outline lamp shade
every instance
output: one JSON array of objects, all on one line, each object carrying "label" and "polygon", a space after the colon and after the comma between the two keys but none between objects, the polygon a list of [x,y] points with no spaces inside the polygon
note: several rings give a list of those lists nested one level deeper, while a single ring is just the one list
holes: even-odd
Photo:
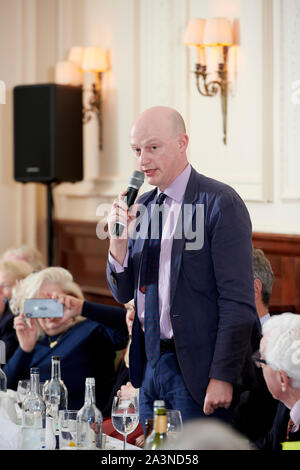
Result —
[{"label": "lamp shade", "polygon": [[70,50],[68,56],[68,61],[74,63],[76,66],[81,68],[82,66],[83,56],[84,52],[84,48],[79,46],[73,46]]},{"label": "lamp shade", "polygon": [[96,71],[101,72],[107,70],[108,66],[106,52],[103,48],[97,47],[86,47],[84,50],[82,65],[82,69],[86,71]]},{"label": "lamp shade", "polygon": [[188,25],[186,29],[184,39],[184,43],[188,45],[199,45],[203,44],[203,40],[206,21],[205,19],[197,18],[189,21]]},{"label": "lamp shade", "polygon": [[232,28],[230,23],[228,19],[224,18],[212,18],[207,20],[204,33],[204,44],[207,46],[230,45],[233,43],[232,36]]},{"label": "lamp shade", "polygon": [[80,70],[74,63],[67,61],[58,62],[55,67],[55,83],[65,85],[81,86],[82,82],[82,75]]}]

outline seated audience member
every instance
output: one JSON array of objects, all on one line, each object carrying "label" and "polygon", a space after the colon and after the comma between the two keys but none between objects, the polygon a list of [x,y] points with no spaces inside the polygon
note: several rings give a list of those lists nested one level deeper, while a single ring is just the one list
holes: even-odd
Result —
[{"label": "seated audience member", "polygon": [[257,312],[260,319],[261,325],[270,317],[269,310],[270,299],[272,294],[272,290],[274,281],[274,274],[271,265],[269,261],[264,254],[264,252],[260,249],[253,248],[253,266],[254,280],[255,300]]},{"label": "seated audience member", "polygon": [[[253,384],[250,390],[247,390],[241,394],[239,403],[236,408],[234,424],[235,428],[253,441],[258,439],[265,435],[273,422],[276,413],[278,402],[273,398],[268,389],[264,380],[261,369],[256,369],[256,380]],[[254,283],[255,301],[257,312],[262,325],[266,319],[270,317],[268,310],[274,280],[274,276],[270,262],[265,256],[262,250],[253,248],[253,265]]]},{"label": "seated audience member", "polygon": [[[235,430],[228,424],[215,419],[216,418],[203,418],[194,420],[185,423],[182,430],[178,434],[175,446],[173,441],[172,443],[172,450],[255,450],[255,447],[241,434]],[[164,446],[164,449],[169,449],[168,440]]]},{"label": "seated audience member", "polygon": [[4,260],[24,260],[32,266],[34,271],[38,271],[45,268],[44,263],[42,259],[42,254],[35,248],[25,245],[18,247],[14,247],[10,248],[3,253],[2,258]]},{"label": "seated audience member", "polygon": [[10,261],[0,260],[0,340],[5,341],[6,353],[6,361],[10,358],[18,346],[18,343],[15,331],[13,327],[14,316],[10,310],[9,304],[9,300],[12,294],[12,290],[16,283],[30,274],[33,270],[31,266],[26,262],[22,260],[18,260]]},{"label": "seated audience member", "polygon": [[256,445],[259,449],[266,450],[279,450],[287,448],[289,444],[295,449],[300,450],[300,366],[300,315],[291,313],[283,313],[272,317],[263,324],[263,335],[260,346],[259,352],[256,358],[257,365],[262,368],[264,378],[270,392],[275,399],[280,401],[278,405],[277,412],[272,426],[264,438],[257,441]]},{"label": "seated audience member", "polygon": [[40,371],[40,381],[44,382],[51,377],[51,357],[58,354],[61,359],[61,370],[62,378],[68,390],[68,408],[77,410],[83,406],[85,389],[85,377],[94,377],[96,384],[96,403],[99,409],[103,410],[115,381],[115,351],[126,347],[128,336],[126,322],[122,323],[126,311],[122,308],[102,305],[97,307],[102,313],[101,323],[79,316],[69,316],[64,313],[62,318],[50,318],[24,319],[24,300],[32,298],[51,298],[53,293],[72,295],[79,298],[83,301],[83,295],[78,285],[73,282],[72,276],[65,268],[50,267],[30,275],[16,286],[11,302],[12,313],[22,312],[14,320],[19,346],[4,368],[7,378],[7,387],[16,390],[18,380],[29,378],[30,367],[38,367]]}]

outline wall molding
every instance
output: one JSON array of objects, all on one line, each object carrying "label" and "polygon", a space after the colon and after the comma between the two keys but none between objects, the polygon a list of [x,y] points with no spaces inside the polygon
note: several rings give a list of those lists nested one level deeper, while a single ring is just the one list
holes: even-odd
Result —
[{"label": "wall molding", "polygon": [[281,123],[281,137],[282,141],[281,160],[282,175],[281,182],[281,199],[284,201],[300,201],[299,179],[300,169],[299,153],[300,141],[300,104],[293,103],[292,98],[293,91],[292,86],[293,82],[300,78],[300,59],[299,52],[300,30],[300,0],[294,0],[286,1],[280,0],[280,7],[281,24],[280,33],[280,59],[282,72],[281,75],[281,111],[282,118]]}]

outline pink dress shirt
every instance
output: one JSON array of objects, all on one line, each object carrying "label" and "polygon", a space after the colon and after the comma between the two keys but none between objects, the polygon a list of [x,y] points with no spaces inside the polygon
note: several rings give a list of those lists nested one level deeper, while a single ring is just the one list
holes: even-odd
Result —
[{"label": "pink dress shirt", "polygon": [[[166,217],[163,221],[163,228],[161,246],[159,272],[159,300],[160,322],[160,337],[163,339],[169,339],[173,337],[173,333],[169,313],[170,307],[169,303],[170,297],[170,281],[171,255],[174,233],[181,208],[186,188],[191,172],[191,166],[188,165],[183,171],[168,187],[164,192],[167,196],[164,203],[169,207]],[[137,308],[138,316],[142,327],[144,330],[145,300],[145,295],[138,289],[137,298]],[[128,264],[128,251],[122,267],[109,252],[108,259],[113,270],[118,273],[123,272]],[[158,188],[158,194],[161,192]]]}]

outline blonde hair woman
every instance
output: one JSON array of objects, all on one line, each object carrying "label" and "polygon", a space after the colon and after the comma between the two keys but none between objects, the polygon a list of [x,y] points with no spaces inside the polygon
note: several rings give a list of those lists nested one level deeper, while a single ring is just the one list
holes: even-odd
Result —
[{"label": "blonde hair woman", "polygon": [[39,250],[33,247],[26,245],[22,245],[19,247],[12,247],[8,249],[3,253],[2,258],[4,260],[23,260],[27,262],[32,266],[34,271],[37,271],[45,268],[45,265],[42,259],[42,255]]},{"label": "blonde hair woman", "polygon": [[[41,381],[49,380],[51,373],[51,356],[60,355],[62,377],[69,391],[69,409],[78,409],[82,406],[84,399],[85,377],[96,377],[96,398],[97,404],[100,409],[104,407],[115,379],[115,371],[114,367],[115,351],[125,347],[128,339],[126,327],[116,325],[115,329],[109,328],[103,324],[86,318],[84,322],[80,310],[70,316],[69,308],[64,308],[63,318],[51,318],[25,319],[24,314],[24,300],[32,298],[44,299],[59,296],[65,296],[73,298],[82,306],[84,302],[83,296],[79,287],[74,281],[70,272],[60,267],[50,267],[32,274],[18,284],[14,290],[10,304],[13,312],[17,315],[14,321],[15,328],[19,342],[19,347],[4,368],[8,381],[7,386],[12,389],[16,388],[18,380],[29,377],[29,371],[31,367],[39,367]],[[124,316],[124,310],[116,307],[120,311]]]},{"label": "blonde hair woman", "polygon": [[6,349],[6,360],[11,356],[17,347],[18,343],[13,325],[13,316],[10,310],[8,302],[12,294],[12,290],[16,283],[30,274],[33,270],[32,266],[22,260],[16,260],[10,261],[0,260],[0,340],[4,341]]}]

